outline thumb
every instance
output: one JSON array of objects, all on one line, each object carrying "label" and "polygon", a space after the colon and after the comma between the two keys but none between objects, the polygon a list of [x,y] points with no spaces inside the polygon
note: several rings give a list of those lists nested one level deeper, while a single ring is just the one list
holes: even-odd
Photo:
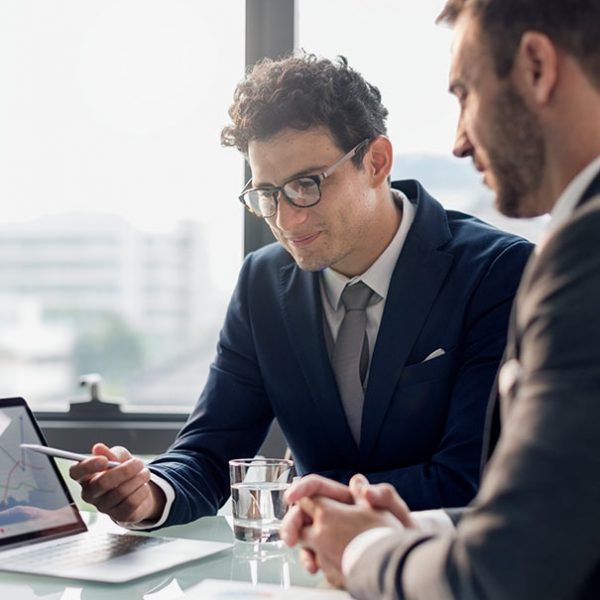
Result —
[{"label": "thumb", "polygon": [[386,510],[392,513],[405,527],[412,528],[416,528],[416,525],[411,516],[410,510],[405,502],[391,485],[387,483],[366,487],[364,493],[364,498],[373,508],[381,510]]},{"label": "thumb", "polygon": [[368,504],[365,498],[365,490],[369,487],[369,483],[366,477],[359,473],[356,474],[350,479],[349,486],[350,491],[356,504]]},{"label": "thumb", "polygon": [[121,446],[115,446],[111,448],[102,443],[96,443],[92,449],[92,453],[97,456],[104,456],[110,460],[118,461],[119,462],[123,462],[133,457],[132,456],[129,451],[125,448]]}]

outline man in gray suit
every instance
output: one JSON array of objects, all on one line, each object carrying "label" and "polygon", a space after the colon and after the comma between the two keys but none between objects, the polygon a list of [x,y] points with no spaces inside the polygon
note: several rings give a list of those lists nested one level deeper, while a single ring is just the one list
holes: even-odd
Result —
[{"label": "man in gray suit", "polygon": [[310,570],[323,569],[331,582],[347,587],[356,598],[457,599],[505,599],[516,600],[600,598],[600,300],[600,9],[600,0],[449,0],[439,19],[456,28],[449,90],[458,97],[461,110],[454,153],[471,157],[496,195],[496,205],[506,215],[526,217],[552,212],[551,224],[524,274],[514,305],[504,360],[497,379],[498,401],[493,396],[489,412],[488,435],[491,457],[486,466],[480,491],[470,507],[460,512],[409,513],[399,497],[389,488],[368,485],[365,479],[355,479],[348,488],[314,476],[301,481],[287,495],[292,504],[282,534],[289,544],[301,543],[303,560]]}]

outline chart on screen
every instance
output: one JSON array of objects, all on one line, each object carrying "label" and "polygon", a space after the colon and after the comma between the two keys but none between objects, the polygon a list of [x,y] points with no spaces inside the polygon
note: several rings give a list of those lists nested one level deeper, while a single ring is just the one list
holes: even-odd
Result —
[{"label": "chart on screen", "polygon": [[62,488],[58,485],[47,457],[21,448],[20,443],[39,443],[39,439],[28,418],[21,407],[9,407],[0,410],[0,536],[11,534],[25,533],[35,527],[37,521],[42,520],[49,526],[58,526],[72,520],[69,508],[69,502]]}]

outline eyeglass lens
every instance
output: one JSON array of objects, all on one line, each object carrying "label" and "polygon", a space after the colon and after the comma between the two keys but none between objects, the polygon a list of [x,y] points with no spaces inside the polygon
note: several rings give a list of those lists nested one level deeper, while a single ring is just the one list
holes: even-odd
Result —
[{"label": "eyeglass lens", "polygon": [[[287,182],[281,189],[286,197],[293,204],[299,207],[307,207],[317,203],[320,198],[320,192],[318,184],[313,178],[304,177]],[[247,203],[252,211],[263,217],[269,217],[274,215],[276,211],[278,189],[266,190],[253,190],[248,192],[245,196],[246,205]]]}]

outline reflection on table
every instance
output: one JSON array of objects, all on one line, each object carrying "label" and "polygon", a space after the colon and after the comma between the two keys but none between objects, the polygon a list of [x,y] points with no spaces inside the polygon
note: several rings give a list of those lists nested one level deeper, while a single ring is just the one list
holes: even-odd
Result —
[{"label": "reflection on table", "polygon": [[[198,561],[193,562],[128,583],[119,585],[88,582],[47,577],[0,572],[0,598],[13,600],[121,600],[181,600],[195,597],[185,595],[185,591],[206,578],[231,580],[275,584],[284,588],[292,586],[324,586],[324,580],[321,575],[313,576],[306,573],[298,561],[297,552],[281,544],[267,544],[263,545],[235,542],[232,548]],[[234,542],[232,531],[225,517],[206,517],[188,525],[166,528],[155,534],[165,536],[226,542]],[[97,513],[83,513],[91,529],[112,530],[120,529],[104,515]]]}]

